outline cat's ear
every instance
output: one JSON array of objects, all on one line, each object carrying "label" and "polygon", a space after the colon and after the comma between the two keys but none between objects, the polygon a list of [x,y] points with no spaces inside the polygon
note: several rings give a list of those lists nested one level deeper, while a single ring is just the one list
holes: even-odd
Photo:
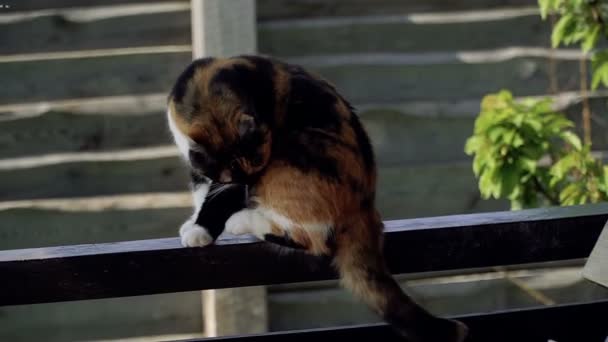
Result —
[{"label": "cat's ear", "polygon": [[242,114],[239,119],[238,128],[238,132],[241,137],[246,136],[251,133],[256,129],[256,125],[255,120],[251,115],[246,114]]}]

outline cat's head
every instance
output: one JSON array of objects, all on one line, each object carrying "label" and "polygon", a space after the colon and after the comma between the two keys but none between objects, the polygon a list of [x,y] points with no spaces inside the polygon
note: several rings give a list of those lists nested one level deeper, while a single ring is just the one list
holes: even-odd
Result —
[{"label": "cat's head", "polygon": [[273,66],[268,60],[255,57],[239,57],[230,59],[208,58],[197,60],[187,67],[178,78],[169,98],[168,120],[172,133],[181,152],[194,170],[216,182],[229,183],[246,183],[267,165],[271,152],[273,119],[275,115],[276,97]]}]

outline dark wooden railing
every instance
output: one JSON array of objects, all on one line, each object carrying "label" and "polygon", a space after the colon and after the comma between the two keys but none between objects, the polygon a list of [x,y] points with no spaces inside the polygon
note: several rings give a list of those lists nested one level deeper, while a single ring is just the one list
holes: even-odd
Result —
[{"label": "dark wooden railing", "polygon": [[[182,248],[177,238],[0,251],[0,306],[102,298],[221,288],[334,279],[336,275],[326,260],[297,253],[278,253],[272,245],[247,238],[220,239],[216,245],[203,248]],[[587,258],[608,218],[608,204],[591,205],[392,221],[386,222],[386,253],[392,273],[405,273],[478,268]],[[608,334],[608,300],[492,313],[483,313],[461,317],[472,329],[471,341],[567,341],[604,342]],[[367,340],[398,340],[384,324],[222,338],[218,340],[267,341],[308,341],[312,338],[344,338],[363,337]]]}]

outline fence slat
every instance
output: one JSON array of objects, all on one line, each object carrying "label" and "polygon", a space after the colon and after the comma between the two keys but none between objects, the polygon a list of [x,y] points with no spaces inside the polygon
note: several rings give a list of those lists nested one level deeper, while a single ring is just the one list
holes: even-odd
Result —
[{"label": "fence slat", "polygon": [[[544,342],[550,340],[564,342],[584,341],[589,342],[604,342],[608,334],[608,327],[605,320],[605,314],[608,309],[608,300],[589,303],[579,303],[547,307],[522,309],[493,313],[484,313],[457,317],[463,321],[469,326],[471,333],[471,341],[513,342],[511,341]],[[357,338],[366,341],[403,341],[385,323],[359,326],[274,333],[269,334],[219,338],[202,340],[198,339],[187,341],[250,342],[272,342],[276,341],[305,342],[317,340],[328,340],[341,341]]]},{"label": "fence slat", "polygon": [[[4,251],[0,252],[0,272],[3,278],[0,305],[8,305],[75,300],[234,287],[333,279],[337,276],[326,260],[314,258],[297,253],[278,253],[273,245],[246,238],[221,239],[216,245],[203,248],[181,248],[177,238]],[[608,217],[608,203],[591,205],[537,209],[521,211],[439,217],[386,222],[386,253],[392,273],[419,272],[518,264],[584,258],[588,256]]]}]

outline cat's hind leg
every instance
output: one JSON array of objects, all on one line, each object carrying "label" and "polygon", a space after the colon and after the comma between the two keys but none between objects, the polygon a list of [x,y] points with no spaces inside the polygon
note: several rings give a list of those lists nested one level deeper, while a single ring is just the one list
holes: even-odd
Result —
[{"label": "cat's hind leg", "polygon": [[235,213],[226,221],[225,232],[235,235],[248,234],[254,235],[260,239],[283,246],[298,249],[303,249],[310,253],[317,255],[326,255],[330,253],[330,249],[327,245],[331,235],[331,223],[305,223],[295,222],[283,215],[271,209],[262,207],[252,209],[245,209]]}]

